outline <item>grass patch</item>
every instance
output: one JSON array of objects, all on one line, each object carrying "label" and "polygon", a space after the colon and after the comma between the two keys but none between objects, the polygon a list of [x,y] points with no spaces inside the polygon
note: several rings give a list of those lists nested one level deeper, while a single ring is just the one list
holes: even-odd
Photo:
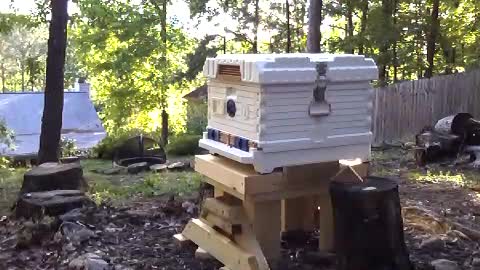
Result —
[{"label": "grass patch", "polygon": [[407,174],[408,178],[419,182],[438,183],[445,182],[449,182],[463,187],[466,183],[465,175],[462,173],[456,173],[448,171],[435,171],[427,170],[426,172],[412,171]]},{"label": "grass patch", "polygon": [[153,195],[157,195],[167,193],[172,193],[181,196],[191,194],[199,189],[203,176],[195,172],[166,172],[159,174],[149,174],[146,178],[142,185],[138,186],[140,192],[147,195],[149,193]]},{"label": "grass patch", "polygon": [[16,200],[17,196],[22,184],[23,180],[23,175],[27,170],[27,168],[2,168],[0,171],[0,216],[7,215],[10,213],[10,209]]},{"label": "grass patch", "polygon": [[92,171],[104,170],[112,167],[113,166],[113,162],[109,160],[97,159],[83,159],[85,160],[81,160],[81,164],[84,170],[84,173],[87,174],[93,173]]},{"label": "grass patch", "polygon": [[157,196],[168,193],[178,196],[183,196],[191,194],[198,190],[202,179],[201,175],[195,172],[172,172],[154,173],[148,172],[135,175],[128,174],[106,175],[96,172],[113,167],[111,161],[97,160],[92,159],[82,161],[82,165],[84,169],[84,174],[89,183],[89,194],[94,201],[98,203],[105,202],[109,202],[115,204],[119,204],[137,198]]},{"label": "grass patch", "polygon": [[392,148],[390,149],[382,149],[372,150],[371,165],[371,175],[382,177],[389,177],[396,176],[400,175],[401,171],[406,169],[407,163],[413,161],[414,159],[412,151],[401,149],[403,148]]},{"label": "grass patch", "polygon": [[179,196],[183,196],[191,194],[199,189],[202,177],[200,174],[193,172],[167,172],[157,174],[149,173],[134,175],[118,175],[117,179],[104,177],[94,179],[94,182],[90,182],[90,196],[98,203],[107,201],[117,203],[127,200],[144,197],[151,197],[166,194],[173,194]]},{"label": "grass patch", "polygon": [[454,171],[435,169],[430,169],[426,171],[412,170],[408,172],[407,177],[412,180],[421,182],[434,183],[439,183],[446,182],[462,187],[469,188],[474,187],[478,187],[480,183],[480,172],[474,171]]},{"label": "grass patch", "polygon": [[[165,194],[173,194],[177,196],[186,196],[198,191],[202,178],[200,174],[191,171],[183,172],[146,173],[134,175],[127,174],[107,175],[97,172],[112,168],[112,162],[108,160],[91,159],[81,160],[85,178],[88,180],[89,186],[88,194],[96,203],[107,202],[117,204],[144,197],[150,197]],[[7,169],[0,169],[0,216],[10,214],[10,210],[16,199],[22,184],[23,178],[23,174],[30,168],[11,168]]]}]

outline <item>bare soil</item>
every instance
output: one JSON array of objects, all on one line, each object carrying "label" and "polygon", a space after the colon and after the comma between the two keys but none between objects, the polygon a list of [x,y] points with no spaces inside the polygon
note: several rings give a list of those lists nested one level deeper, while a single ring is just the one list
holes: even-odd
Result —
[{"label": "bare soil", "polygon": [[[178,270],[182,269],[207,270],[217,269],[222,265],[214,260],[198,260],[194,258],[194,247],[181,250],[176,247],[172,240],[173,235],[180,232],[189,219],[197,216],[197,212],[181,206],[186,201],[198,204],[199,200],[198,193],[187,197],[176,197],[172,194],[147,198],[137,198],[124,207],[108,205],[101,205],[96,208],[83,209],[79,220],[97,235],[81,243],[72,242],[58,232],[59,221],[49,218],[32,223],[4,217],[0,219],[0,269],[12,270],[21,269],[67,269],[70,261],[86,253],[96,253],[111,265],[113,269],[157,269]],[[433,165],[428,168],[418,169],[415,164],[409,149],[395,148],[374,151],[372,174],[389,177],[399,182],[404,218],[405,236],[411,259],[417,269],[431,269],[430,262],[435,259],[446,259],[458,262],[460,269],[472,269],[471,262],[472,258],[480,258],[479,249],[479,240],[464,230],[458,228],[458,224],[474,232],[480,231],[480,194],[472,189],[472,184],[476,179],[476,170],[459,169],[455,166]],[[316,245],[316,233],[306,237],[286,240],[283,244],[284,262],[280,269],[334,269],[329,260],[313,259],[307,255]],[[439,238],[444,243],[443,247],[422,246],[421,242],[431,238]],[[463,179],[457,175],[463,175]]]}]

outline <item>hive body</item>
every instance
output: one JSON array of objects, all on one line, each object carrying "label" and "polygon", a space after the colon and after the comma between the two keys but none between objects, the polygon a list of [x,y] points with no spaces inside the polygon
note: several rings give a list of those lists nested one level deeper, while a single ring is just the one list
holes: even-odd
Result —
[{"label": "hive body", "polygon": [[367,159],[370,157],[373,90],[369,82],[377,78],[377,69],[373,60],[356,55],[307,54],[274,54],[270,55],[223,55],[207,60],[204,67],[204,74],[208,79],[208,127],[199,145],[213,153],[218,154],[245,164],[252,164],[257,172],[268,173],[279,167],[298,165],[355,158]]}]

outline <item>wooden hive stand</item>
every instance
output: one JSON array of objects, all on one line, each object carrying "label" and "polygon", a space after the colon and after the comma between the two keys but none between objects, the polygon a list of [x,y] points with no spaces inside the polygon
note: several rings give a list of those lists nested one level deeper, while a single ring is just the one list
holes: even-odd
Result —
[{"label": "wooden hive stand", "polygon": [[224,269],[235,270],[267,270],[280,259],[281,230],[311,230],[318,222],[313,218],[316,210],[320,206],[320,234],[319,249],[329,251],[333,249],[333,223],[329,191],[329,183],[331,179],[349,182],[361,181],[361,176],[350,166],[342,166],[337,162],[333,162],[284,168],[280,171],[262,175],[255,172],[252,166],[239,163],[220,156],[208,155],[197,155],[195,159],[195,170],[205,176],[204,181],[214,186],[215,190],[215,196],[205,200],[199,218],[190,220],[181,233],[174,236],[175,240],[181,244],[187,241],[192,241],[225,265]]}]

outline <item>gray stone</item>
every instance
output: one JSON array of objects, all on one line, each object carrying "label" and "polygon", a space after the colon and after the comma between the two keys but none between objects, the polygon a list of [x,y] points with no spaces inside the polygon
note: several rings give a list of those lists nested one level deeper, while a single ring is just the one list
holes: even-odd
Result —
[{"label": "gray stone", "polygon": [[92,253],[88,253],[86,254],[81,256],[73,260],[69,263],[69,270],[110,270],[111,268],[108,263],[101,258],[97,255]]},{"label": "gray stone", "polygon": [[430,263],[432,267],[436,270],[458,270],[460,269],[459,265],[455,262],[445,259],[439,259],[435,260]]},{"label": "gray stone", "polygon": [[214,259],[213,256],[203,249],[199,247],[198,247],[195,252],[195,258],[201,260],[209,260]]},{"label": "gray stone", "polygon": [[88,240],[92,238],[96,238],[98,236],[93,231],[80,224],[71,222],[63,222],[60,228],[63,235],[64,235],[66,239],[74,243],[81,243]]},{"label": "gray stone", "polygon": [[190,214],[194,214],[196,212],[197,208],[197,206],[193,203],[189,201],[186,201],[182,203],[182,207],[186,212]]},{"label": "gray stone", "polygon": [[155,164],[151,166],[150,165],[150,170],[154,172],[159,172],[164,171],[166,170],[168,166],[165,164]]},{"label": "gray stone", "polygon": [[67,221],[75,222],[76,221],[82,220],[85,218],[85,214],[83,213],[82,212],[81,208],[77,208],[59,216],[59,219],[64,222]]},{"label": "gray stone", "polygon": [[186,164],[183,162],[177,162],[173,163],[169,165],[168,164],[168,169],[171,170],[182,170],[186,168]]},{"label": "gray stone", "polygon": [[149,169],[149,166],[147,162],[138,162],[140,163],[135,163],[128,166],[127,169],[128,173],[132,174],[136,174],[140,172],[145,171]]},{"label": "gray stone", "polygon": [[132,270],[134,269],[126,266],[120,265],[119,265],[115,265],[113,270]]},{"label": "gray stone", "polygon": [[477,269],[478,268],[480,268],[480,257],[476,257],[472,259],[471,265]]},{"label": "gray stone", "polygon": [[421,250],[422,249],[435,250],[441,250],[445,248],[445,241],[442,239],[438,237],[431,237],[431,238],[423,240],[420,245]]},{"label": "gray stone", "polygon": [[62,250],[65,252],[71,253],[72,252],[76,250],[76,247],[71,243],[67,243],[67,244],[62,246]]},{"label": "gray stone", "polygon": [[416,146],[415,142],[408,142],[404,143],[403,147],[407,149],[411,149],[415,147]]}]

